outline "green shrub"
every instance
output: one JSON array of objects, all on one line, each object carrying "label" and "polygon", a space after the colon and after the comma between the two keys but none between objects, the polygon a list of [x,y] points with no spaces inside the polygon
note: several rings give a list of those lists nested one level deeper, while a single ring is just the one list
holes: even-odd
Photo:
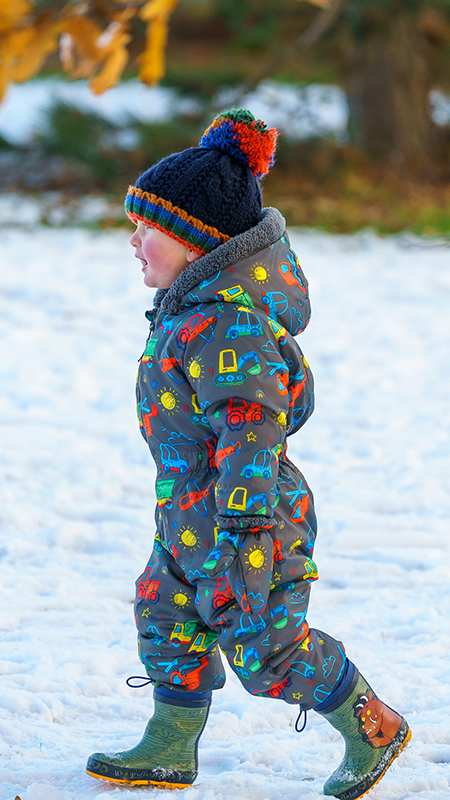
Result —
[{"label": "green shrub", "polygon": [[121,165],[118,159],[118,149],[114,144],[114,139],[117,134],[118,127],[101,116],[92,112],[84,112],[76,107],[64,102],[57,102],[47,111],[46,128],[45,133],[39,135],[36,140],[46,153],[61,155],[69,161],[83,164],[92,177],[93,184],[107,186],[118,178],[121,172]]},{"label": "green shrub", "polygon": [[47,111],[46,130],[36,138],[34,144],[39,146],[47,155],[58,155],[80,168],[80,183],[84,189],[89,188],[109,193],[122,192],[125,184],[134,181],[139,173],[172,152],[176,152],[197,144],[204,127],[197,117],[178,117],[170,121],[147,123],[130,118],[121,127],[92,112],[85,112],[65,102],[57,102]]}]

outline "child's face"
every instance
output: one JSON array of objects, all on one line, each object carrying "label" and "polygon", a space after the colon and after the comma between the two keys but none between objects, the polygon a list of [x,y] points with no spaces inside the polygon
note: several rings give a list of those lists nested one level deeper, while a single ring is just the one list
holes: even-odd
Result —
[{"label": "child's face", "polygon": [[130,238],[130,243],[135,249],[135,255],[141,262],[145,285],[150,288],[169,288],[183,270],[200,256],[196,253],[191,251],[180,243],[163,233],[158,229],[139,221],[135,231]]}]

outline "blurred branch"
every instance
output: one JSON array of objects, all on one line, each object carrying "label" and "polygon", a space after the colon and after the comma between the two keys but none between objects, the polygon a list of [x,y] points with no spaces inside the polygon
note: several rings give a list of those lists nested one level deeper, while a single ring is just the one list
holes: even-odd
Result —
[{"label": "blurred branch", "polygon": [[[321,8],[308,28],[294,41],[294,47],[306,49],[314,44],[325,32],[331,28],[341,11],[349,0],[299,0]],[[278,70],[290,57],[289,49],[283,43],[276,46],[273,50],[270,57],[260,72],[237,93],[234,99],[234,104],[239,105],[247,93],[256,89],[261,82],[273,75],[274,71]]]},{"label": "blurred branch", "polygon": [[314,2],[314,0],[305,0],[308,2],[322,6],[322,10],[318,13],[311,24],[300,36],[296,41],[296,46],[307,49],[314,45],[332,26],[336,20],[340,12],[346,4],[348,0],[330,0],[330,2]]},{"label": "blurred branch", "polygon": [[450,24],[448,15],[442,9],[429,7],[425,7],[421,12],[418,19],[419,26],[426,36],[434,43],[450,42]]}]

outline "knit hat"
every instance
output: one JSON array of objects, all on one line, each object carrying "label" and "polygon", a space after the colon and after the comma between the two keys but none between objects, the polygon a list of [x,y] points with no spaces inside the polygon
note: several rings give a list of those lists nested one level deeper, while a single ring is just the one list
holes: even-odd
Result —
[{"label": "knit hat", "polygon": [[221,113],[204,133],[198,146],[168,156],[142,174],[134,186],[129,187],[125,203],[126,214],[135,222],[141,221],[156,228],[200,255],[204,255],[232,237],[258,224],[262,207],[262,195],[259,179],[266,174],[274,161],[277,133],[276,129],[268,129],[264,122],[257,120],[247,109],[233,109]]}]

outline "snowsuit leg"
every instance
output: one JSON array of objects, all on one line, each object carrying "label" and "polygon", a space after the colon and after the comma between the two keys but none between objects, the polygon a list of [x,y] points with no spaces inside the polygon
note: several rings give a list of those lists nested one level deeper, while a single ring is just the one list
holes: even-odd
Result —
[{"label": "snowsuit leg", "polygon": [[[343,674],[346,658],[343,644],[322,631],[309,628],[306,617],[310,591],[310,585],[306,582],[299,592],[296,585],[290,582],[270,591],[267,607],[258,614],[243,611],[237,602],[230,602],[224,590],[224,578],[214,580],[200,579],[197,586],[199,611],[212,629],[219,633],[218,642],[230,665],[247,691],[258,696],[277,698],[292,704],[301,703],[303,709],[308,710],[318,705],[331,693]],[[312,560],[304,559],[308,568]]]},{"label": "snowsuit leg", "polygon": [[[306,619],[311,584],[317,577],[314,563],[302,550],[281,555],[279,539],[274,547],[279,559],[274,568],[275,584],[270,593],[266,608],[257,614],[244,611],[232,593],[226,577],[198,579],[196,586],[190,584],[177,560],[163,547],[157,533],[153,553],[142,575],[138,578],[135,608],[139,639],[140,657],[151,679],[183,691],[203,692],[222,687],[226,681],[219,646],[246,690],[252,694],[281,699],[292,704],[301,703],[304,709],[314,708],[329,695],[340,678],[345,664],[345,652],[342,644],[321,631],[309,628]],[[208,549],[204,544],[195,557],[200,566]],[[286,580],[295,568],[296,581]]]},{"label": "snowsuit leg", "polygon": [[148,674],[154,681],[169,685],[174,689],[201,692],[223,687],[225,681],[225,674],[217,643],[217,634],[210,629],[199,616],[195,604],[196,589],[186,581],[183,571],[172,556],[161,544],[157,533],[152,554],[144,571],[136,582],[135,618],[138,631],[139,654]]},{"label": "snowsuit leg", "polygon": [[[219,571],[233,550],[238,555],[224,574],[212,574],[214,580],[201,578],[197,582],[197,603],[200,614],[208,626],[219,633],[219,645],[247,691],[255,695],[279,698],[293,704],[300,702],[304,710],[315,707],[330,695],[343,674],[346,658],[343,644],[322,631],[310,629],[306,619],[311,586],[319,577],[313,556],[317,527],[313,496],[302,474],[287,458],[281,456],[279,478],[280,503],[273,516],[277,524],[265,532],[230,534],[217,549],[213,559],[218,558]],[[263,586],[269,559],[271,568],[267,595]],[[290,516],[284,511],[286,507],[292,510]],[[234,542],[234,547],[229,546],[228,541]],[[280,506],[284,512],[277,513]]]}]

